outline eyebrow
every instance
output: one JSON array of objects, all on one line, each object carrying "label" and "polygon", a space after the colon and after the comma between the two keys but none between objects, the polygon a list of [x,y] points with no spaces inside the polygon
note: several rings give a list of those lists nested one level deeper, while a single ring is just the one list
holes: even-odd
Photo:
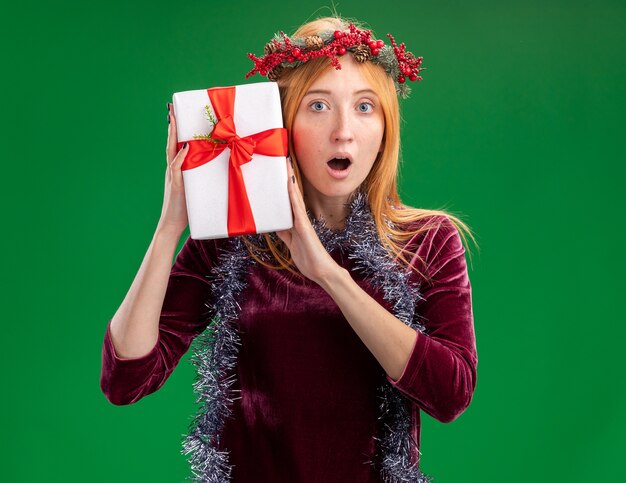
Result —
[{"label": "eyebrow", "polygon": [[[305,93],[305,96],[313,94],[323,94],[330,95],[333,93],[329,90],[315,89],[317,90],[310,90]],[[371,89],[361,89],[363,90],[356,91],[352,94],[371,94],[375,96],[376,96],[376,93]]]}]

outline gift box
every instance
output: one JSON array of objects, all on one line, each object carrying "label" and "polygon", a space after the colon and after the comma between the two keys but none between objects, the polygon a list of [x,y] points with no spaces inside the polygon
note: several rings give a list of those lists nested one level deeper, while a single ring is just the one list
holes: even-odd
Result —
[{"label": "gift box", "polygon": [[173,105],[176,118],[179,150],[185,141],[189,143],[189,151],[182,165],[182,169],[191,238],[202,240],[276,231],[292,228],[293,220],[288,191],[286,157],[288,150],[287,133],[283,126],[279,89],[274,81],[260,83],[182,92],[173,94]]}]

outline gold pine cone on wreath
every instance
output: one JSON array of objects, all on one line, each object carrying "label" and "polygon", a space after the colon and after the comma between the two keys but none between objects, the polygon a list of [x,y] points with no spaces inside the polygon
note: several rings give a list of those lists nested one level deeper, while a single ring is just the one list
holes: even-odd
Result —
[{"label": "gold pine cone on wreath", "polygon": [[316,50],[321,48],[324,47],[324,42],[322,38],[316,35],[312,35],[314,36],[309,36],[305,38],[305,47],[308,49],[312,50]]},{"label": "gold pine cone on wreath", "polygon": [[283,66],[279,64],[273,69],[269,72],[267,76],[269,81],[275,81],[281,76],[285,69],[284,66]]},{"label": "gold pine cone on wreath", "polygon": [[274,53],[278,50],[278,48],[276,44],[272,42],[269,42],[265,44],[264,51],[265,55],[268,55]]},{"label": "gold pine cone on wreath", "polygon": [[354,58],[357,62],[362,63],[367,62],[370,58],[370,51],[368,47],[364,45],[358,45],[358,46],[354,48],[353,53]]}]

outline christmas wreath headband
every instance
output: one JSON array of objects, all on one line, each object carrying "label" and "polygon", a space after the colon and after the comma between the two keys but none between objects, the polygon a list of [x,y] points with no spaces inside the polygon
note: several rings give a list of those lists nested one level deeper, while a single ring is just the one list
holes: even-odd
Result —
[{"label": "christmas wreath headband", "polygon": [[422,59],[407,51],[404,43],[397,45],[393,36],[386,34],[392,45],[386,45],[383,40],[373,40],[371,30],[360,30],[350,23],[348,33],[340,30],[322,32],[317,35],[290,38],[283,32],[276,34],[272,40],[265,45],[263,58],[251,54],[247,55],[254,63],[254,68],[246,74],[246,79],[257,73],[263,76],[267,76],[269,80],[276,81],[288,69],[296,68],[310,60],[324,56],[330,59],[330,64],[340,70],[339,57],[351,51],[355,60],[361,63],[369,61],[382,66],[394,81],[397,94],[405,99],[411,91],[405,80],[416,81],[423,80],[420,75]]}]

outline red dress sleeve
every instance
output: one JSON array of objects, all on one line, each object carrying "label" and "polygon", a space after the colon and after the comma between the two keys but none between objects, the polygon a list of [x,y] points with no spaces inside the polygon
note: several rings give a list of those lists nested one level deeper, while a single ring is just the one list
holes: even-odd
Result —
[{"label": "red dress sleeve", "polygon": [[110,333],[110,320],[107,325],[102,349],[101,388],[108,400],[115,405],[125,405],[135,403],[143,397],[156,391],[163,385],[189,347],[194,337],[201,333],[209,323],[207,316],[210,304],[210,284],[206,277],[209,273],[217,252],[215,241],[199,241],[188,238],[177,256],[171,271],[160,317],[158,339],[153,349],[145,355],[137,358],[121,358],[115,352]]},{"label": "red dress sleeve", "polygon": [[[429,415],[442,422],[450,422],[457,418],[470,404],[476,384],[477,374],[477,356],[472,306],[471,287],[465,257],[465,251],[458,231],[448,218],[441,215],[439,224],[424,235],[422,241],[410,240],[409,245],[419,243],[416,253],[422,257],[426,265],[420,264],[420,270],[425,268],[432,279],[430,283],[423,282],[421,292],[423,299],[417,302],[416,311],[425,327],[425,333],[419,333],[414,347],[401,377],[396,381],[387,375],[388,381]],[[412,264],[418,264],[418,259],[414,258]]]}]

